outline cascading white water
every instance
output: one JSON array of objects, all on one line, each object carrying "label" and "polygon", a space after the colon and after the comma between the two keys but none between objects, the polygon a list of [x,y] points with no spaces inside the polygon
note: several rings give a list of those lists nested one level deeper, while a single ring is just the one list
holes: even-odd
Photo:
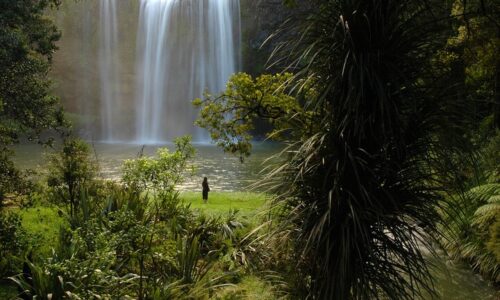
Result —
[{"label": "cascading white water", "polygon": [[240,36],[240,11],[239,0],[141,0],[137,46],[137,58],[136,135],[136,143],[159,143],[186,134],[192,135],[195,141],[203,141],[207,139],[204,133],[195,127],[193,123],[196,117],[196,112],[191,103],[194,98],[201,97],[205,89],[214,94],[223,90],[228,79],[238,69]]},{"label": "cascading white water", "polygon": [[100,91],[100,101],[101,139],[107,141],[115,141],[118,129],[116,124],[119,117],[120,99],[119,100],[120,83],[119,72],[120,74],[119,65],[120,65],[118,56],[119,50],[118,36],[117,3],[118,0],[100,0],[99,47],[98,53],[99,65]]}]

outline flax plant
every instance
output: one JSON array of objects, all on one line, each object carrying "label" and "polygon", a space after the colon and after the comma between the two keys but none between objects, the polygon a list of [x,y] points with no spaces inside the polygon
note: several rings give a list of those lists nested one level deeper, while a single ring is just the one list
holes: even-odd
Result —
[{"label": "flax plant", "polygon": [[278,44],[271,60],[273,67],[280,66],[295,74],[288,87],[297,95],[305,94],[304,87],[313,88],[317,97],[304,99],[303,106],[315,116],[309,125],[311,133],[297,141],[292,141],[286,151],[289,159],[268,176],[280,194],[277,201],[287,209],[286,218],[277,234],[285,234],[294,240],[297,259],[297,269],[303,273],[306,297],[312,299],[416,299],[428,292],[433,293],[432,279],[423,252],[423,248],[431,248],[430,242],[437,233],[439,194],[432,167],[434,142],[432,133],[437,129],[440,116],[439,100],[431,86],[432,76],[427,69],[432,54],[439,45],[441,25],[438,21],[438,7],[428,1],[414,0],[393,1],[359,0],[321,0],[309,2],[299,21],[290,20],[278,34],[290,36],[289,40]]}]

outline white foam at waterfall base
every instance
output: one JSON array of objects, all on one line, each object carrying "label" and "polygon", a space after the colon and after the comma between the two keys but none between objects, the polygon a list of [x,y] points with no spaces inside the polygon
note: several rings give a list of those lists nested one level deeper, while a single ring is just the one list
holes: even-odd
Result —
[{"label": "white foam at waterfall base", "polygon": [[137,45],[137,74],[135,122],[136,129],[135,142],[143,144],[156,144],[187,134],[192,135],[194,140],[202,142],[208,140],[207,134],[193,125],[197,112],[190,101],[202,96],[205,89],[213,94],[223,91],[228,78],[238,70],[240,29],[239,16],[240,12],[239,0],[141,0]]}]

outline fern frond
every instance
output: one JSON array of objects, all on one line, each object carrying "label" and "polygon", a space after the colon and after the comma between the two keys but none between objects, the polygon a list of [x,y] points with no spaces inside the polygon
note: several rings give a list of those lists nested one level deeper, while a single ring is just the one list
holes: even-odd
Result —
[{"label": "fern frond", "polygon": [[466,196],[467,196],[474,199],[478,202],[482,202],[486,203],[492,197],[496,195],[500,195],[500,184],[498,183],[489,183],[491,184],[486,184],[474,187],[468,192],[467,192]]}]

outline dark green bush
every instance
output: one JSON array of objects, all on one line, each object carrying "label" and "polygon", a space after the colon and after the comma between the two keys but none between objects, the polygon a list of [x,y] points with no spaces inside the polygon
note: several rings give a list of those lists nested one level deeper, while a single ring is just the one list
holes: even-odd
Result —
[{"label": "dark green bush", "polygon": [[17,256],[23,256],[30,245],[30,237],[22,227],[21,224],[21,220],[20,216],[14,213],[4,213],[0,212],[0,278],[12,273],[18,271],[19,267],[16,263],[13,258]]},{"label": "dark green bush", "polygon": [[161,150],[158,157],[144,157],[126,162],[123,182],[107,182],[94,178],[94,166],[89,157],[88,145],[76,140],[68,140],[61,151],[52,157],[48,194],[41,191],[39,195],[46,195],[57,204],[71,206],[67,213],[60,209],[60,214],[68,220],[68,225],[61,225],[58,243],[50,257],[37,257],[23,262],[29,274],[20,274],[10,278],[31,297],[46,299],[50,293],[56,298],[81,299],[103,298],[108,299],[197,299],[215,295],[217,291],[241,280],[240,274],[250,266],[263,241],[255,242],[256,235],[249,225],[238,221],[238,213],[234,211],[225,216],[206,215],[191,208],[180,199],[176,186],[190,173],[190,160],[194,153],[187,137],[177,141],[176,152]]},{"label": "dark green bush", "polygon": [[49,174],[47,180],[48,185],[51,189],[55,202],[65,204],[69,206],[69,213],[73,216],[76,212],[80,203],[81,198],[86,196],[84,194],[89,189],[95,177],[97,168],[96,164],[91,158],[89,146],[84,141],[77,139],[69,138],[64,141],[62,150],[50,157]]}]

